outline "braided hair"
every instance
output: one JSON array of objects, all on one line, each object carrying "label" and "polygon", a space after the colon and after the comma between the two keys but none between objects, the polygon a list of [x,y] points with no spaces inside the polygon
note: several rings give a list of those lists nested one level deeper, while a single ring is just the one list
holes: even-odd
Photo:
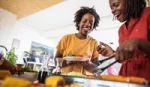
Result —
[{"label": "braided hair", "polygon": [[129,20],[131,18],[136,18],[140,17],[143,10],[146,6],[146,1],[144,0],[125,0],[125,6],[126,8],[125,13],[127,13],[127,20]]}]

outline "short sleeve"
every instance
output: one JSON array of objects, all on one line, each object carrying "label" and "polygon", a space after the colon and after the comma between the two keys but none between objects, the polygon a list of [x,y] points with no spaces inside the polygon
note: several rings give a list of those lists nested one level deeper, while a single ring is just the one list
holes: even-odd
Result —
[{"label": "short sleeve", "polygon": [[96,41],[95,40],[94,47],[92,58],[91,61],[97,61],[99,57],[99,53],[97,51],[98,42]]},{"label": "short sleeve", "polygon": [[59,42],[56,48],[58,52],[59,52],[63,55],[65,48],[66,48],[67,36],[63,36]]}]

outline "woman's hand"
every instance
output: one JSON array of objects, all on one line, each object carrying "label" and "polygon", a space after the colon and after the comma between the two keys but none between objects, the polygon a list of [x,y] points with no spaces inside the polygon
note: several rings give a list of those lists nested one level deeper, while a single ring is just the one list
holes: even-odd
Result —
[{"label": "woman's hand", "polygon": [[112,48],[108,45],[102,42],[100,42],[100,46],[99,44],[97,48],[98,53],[104,56],[111,56],[114,52]]},{"label": "woman's hand", "polygon": [[87,69],[85,70],[89,70],[87,71],[92,72],[97,66],[97,65],[93,63],[89,60],[88,61],[82,62],[81,63],[84,67],[85,68]]},{"label": "woman's hand", "polygon": [[123,62],[125,60],[132,58],[134,56],[134,52],[138,49],[138,39],[131,39],[124,41],[117,49],[115,53],[116,57],[115,57],[118,62]]}]

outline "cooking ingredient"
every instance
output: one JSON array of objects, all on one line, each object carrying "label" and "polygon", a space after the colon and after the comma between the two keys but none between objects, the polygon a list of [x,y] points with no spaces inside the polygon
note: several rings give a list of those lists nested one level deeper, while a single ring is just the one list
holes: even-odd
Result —
[{"label": "cooking ingredient", "polygon": [[67,75],[74,76],[82,77],[86,77],[86,76],[78,72],[69,72],[71,73],[67,73]]},{"label": "cooking ingredient", "polygon": [[121,76],[111,75],[101,75],[100,78],[105,80],[109,80],[118,81],[126,82],[129,81],[125,78]]},{"label": "cooking ingredient", "polygon": [[11,76],[11,73],[7,70],[0,70],[0,79],[5,79],[6,77]]},{"label": "cooking ingredient", "polygon": [[83,55],[76,55],[79,57],[83,57]]},{"label": "cooking ingredient", "polygon": [[83,87],[81,85],[77,84],[71,84],[70,87]]},{"label": "cooking ingredient", "polygon": [[7,77],[2,83],[0,87],[31,87],[32,83],[31,85],[31,82],[23,79],[12,77]]},{"label": "cooking ingredient", "polygon": [[34,86],[39,86],[40,84],[38,80],[35,81],[31,84]]},{"label": "cooking ingredient", "polygon": [[137,77],[127,77],[128,80],[129,78],[129,82],[138,83],[145,84],[146,82],[147,81],[143,78]]},{"label": "cooking ingredient", "polygon": [[137,77],[126,77],[114,75],[104,75],[100,76],[101,79],[108,80],[118,81],[127,82],[131,82],[136,83],[145,84],[146,82],[147,81],[143,78]]},{"label": "cooking ingredient", "polygon": [[55,87],[60,86],[64,86],[65,85],[65,81],[63,77],[59,76],[50,76],[46,78],[45,83],[46,86],[53,86],[51,87],[55,86],[53,87],[57,86]]},{"label": "cooking ingredient", "polygon": [[77,56],[74,54],[70,55],[73,56]]}]

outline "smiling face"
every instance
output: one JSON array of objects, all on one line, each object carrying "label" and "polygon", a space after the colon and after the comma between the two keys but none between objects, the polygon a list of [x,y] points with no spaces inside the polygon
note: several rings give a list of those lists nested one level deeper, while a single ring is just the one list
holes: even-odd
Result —
[{"label": "smiling face", "polygon": [[125,10],[125,0],[109,0],[110,7],[112,11],[112,13],[117,19],[118,20],[121,22],[122,22],[126,21],[127,17],[127,14],[125,12],[126,8]]},{"label": "smiling face", "polygon": [[79,24],[79,33],[85,36],[86,36],[92,31],[94,26],[95,18],[92,14],[88,13],[87,13],[85,14],[84,14]]}]

